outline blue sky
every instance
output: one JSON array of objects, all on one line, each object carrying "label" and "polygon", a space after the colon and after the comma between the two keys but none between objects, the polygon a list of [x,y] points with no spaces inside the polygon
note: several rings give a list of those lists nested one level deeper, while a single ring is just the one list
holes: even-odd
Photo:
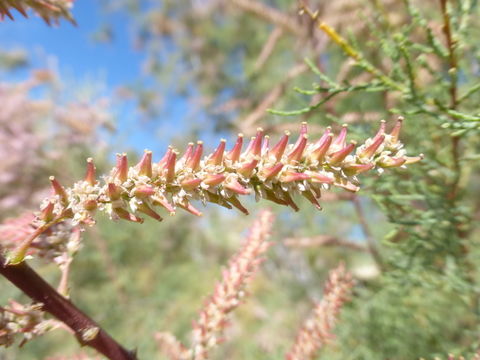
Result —
[{"label": "blue sky", "polygon": [[[142,82],[141,66],[145,56],[132,46],[132,25],[125,13],[104,14],[96,1],[90,0],[79,0],[74,3],[73,14],[78,24],[77,28],[63,19],[59,27],[46,25],[43,20],[32,14],[28,20],[15,12],[15,21],[5,20],[0,27],[0,37],[3,49],[13,49],[22,48],[28,51],[33,67],[43,68],[47,65],[56,64],[63,80],[74,89],[72,93],[93,83],[102,84],[93,90],[100,95],[111,95],[118,86]],[[165,94],[167,106],[162,114],[162,119],[141,122],[133,104],[128,102],[119,104],[113,109],[117,120],[118,134],[111,140],[115,146],[124,147],[116,151],[123,151],[132,147],[138,151],[148,148],[157,151],[163,151],[168,143],[169,138],[182,130],[181,122],[168,120],[172,119],[181,119],[185,112],[185,100],[173,94]],[[93,35],[107,21],[111,25],[115,34],[112,42],[108,43],[94,42]],[[20,72],[8,75],[8,80],[20,80],[26,76],[26,72]]]}]

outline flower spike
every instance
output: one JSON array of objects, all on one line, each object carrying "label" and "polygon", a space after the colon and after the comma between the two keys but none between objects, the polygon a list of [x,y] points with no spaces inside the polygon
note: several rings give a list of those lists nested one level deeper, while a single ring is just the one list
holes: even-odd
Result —
[{"label": "flower spike", "polygon": [[88,158],[87,161],[87,169],[86,173],[85,180],[89,185],[94,186],[96,183],[96,169],[92,158]]}]

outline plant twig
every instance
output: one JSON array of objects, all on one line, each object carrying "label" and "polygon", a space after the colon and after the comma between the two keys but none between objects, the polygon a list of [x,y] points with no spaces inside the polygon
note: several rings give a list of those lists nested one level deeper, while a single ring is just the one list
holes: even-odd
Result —
[{"label": "plant twig", "polygon": [[42,309],[67,325],[73,330],[77,339],[81,345],[88,346],[95,349],[106,357],[111,360],[137,360],[135,352],[127,350],[119,344],[104,330],[94,321],[79,309],[70,301],[59,293],[41,277],[24,261],[16,265],[5,265],[6,260],[0,252],[0,274],[8,280],[34,301],[43,304]]}]

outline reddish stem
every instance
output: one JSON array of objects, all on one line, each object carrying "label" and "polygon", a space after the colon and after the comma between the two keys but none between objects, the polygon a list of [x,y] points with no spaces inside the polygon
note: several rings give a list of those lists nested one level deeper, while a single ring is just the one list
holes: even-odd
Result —
[{"label": "reddish stem", "polygon": [[[111,360],[137,360],[135,351],[128,351],[119,344],[104,330],[94,321],[79,309],[70,301],[59,293],[41,277],[24,261],[16,265],[5,265],[5,257],[0,253],[0,274],[36,302],[43,304],[42,309],[64,323],[73,330],[80,344],[91,347]],[[88,337],[87,333],[92,334],[93,329],[98,330],[96,335]]]}]

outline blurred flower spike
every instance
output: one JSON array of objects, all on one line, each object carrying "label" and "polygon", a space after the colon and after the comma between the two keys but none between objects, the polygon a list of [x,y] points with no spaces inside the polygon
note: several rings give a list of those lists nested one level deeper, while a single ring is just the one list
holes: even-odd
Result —
[{"label": "blurred flower spike", "polygon": [[53,23],[58,24],[59,18],[65,18],[73,24],[75,24],[75,21],[70,11],[73,5],[73,0],[0,0],[0,21],[4,20],[7,17],[14,21],[12,10],[14,9],[21,13],[24,17],[28,17],[28,10],[31,9],[36,13],[49,25]]},{"label": "blurred flower spike", "polygon": [[[204,156],[203,142],[189,143],[182,157],[176,149],[169,147],[164,155],[158,162],[153,162],[153,152],[146,150],[138,165],[129,167],[126,154],[117,154],[117,164],[101,181],[97,181],[95,168],[92,158],[88,159],[85,179],[76,183],[70,188],[64,188],[54,177],[50,178],[54,195],[43,202],[39,217],[45,227],[66,219],[73,219],[73,225],[80,224],[91,225],[95,223],[93,216],[96,211],[104,211],[113,219],[121,219],[141,223],[145,215],[161,221],[162,217],[156,208],[163,208],[171,216],[180,208],[198,216],[203,215],[191,202],[214,203],[230,209],[234,207],[248,215],[248,211],[239,200],[242,196],[254,193],[256,200],[264,199],[299,210],[292,197],[299,194],[310,201],[317,209],[321,209],[319,202],[323,190],[336,186],[355,193],[359,188],[358,175],[376,168],[380,174],[385,168],[400,167],[422,160],[422,155],[408,158],[398,137],[403,119],[399,118],[391,133],[386,133],[383,120],[376,135],[359,146],[354,142],[347,143],[347,125],[343,126],[339,134],[335,136],[329,127],[318,141],[309,141],[307,123],[302,123],[299,138],[293,143],[289,143],[290,133],[286,132],[274,146],[270,147],[268,138],[260,127],[242,152],[244,137],[241,133],[230,150],[226,151],[226,141],[222,139],[214,153]],[[15,260],[22,261],[21,257]]]}]

